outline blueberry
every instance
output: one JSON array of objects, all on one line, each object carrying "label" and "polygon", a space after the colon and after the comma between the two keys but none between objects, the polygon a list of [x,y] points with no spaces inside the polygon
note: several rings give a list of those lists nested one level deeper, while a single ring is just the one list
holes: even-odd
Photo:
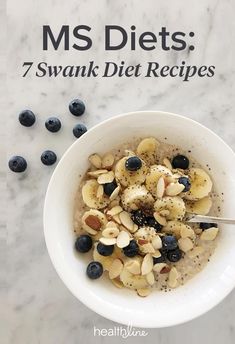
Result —
[{"label": "blueberry", "polygon": [[128,257],[133,257],[137,255],[139,250],[139,249],[138,245],[135,240],[131,240],[129,244],[129,245],[124,248],[123,249],[124,254]]},{"label": "blueberry", "polygon": [[154,217],[147,217],[147,222],[148,226],[152,227],[158,232],[160,232],[163,226],[161,225],[156,221]]},{"label": "blueberry", "polygon": [[114,249],[114,245],[104,245],[103,243],[99,242],[97,246],[97,250],[100,255],[105,256],[109,256],[113,253]]},{"label": "blueberry", "polygon": [[81,136],[87,132],[87,129],[85,125],[83,124],[78,124],[74,126],[73,131],[74,136],[77,138],[81,137]]},{"label": "blueberry", "polygon": [[183,192],[186,192],[190,190],[191,186],[191,184],[189,178],[185,177],[181,177],[178,179],[178,183],[183,184],[185,188],[184,188]]},{"label": "blueberry", "polygon": [[125,166],[127,170],[131,171],[135,171],[139,170],[142,166],[142,162],[140,158],[136,156],[131,156],[133,157],[128,158],[125,163]]},{"label": "blueberry", "polygon": [[132,213],[131,217],[133,221],[133,222],[139,226],[144,226],[142,225],[146,224],[146,217],[144,213],[140,210],[137,210]]},{"label": "blueberry", "polygon": [[45,123],[45,127],[51,132],[57,132],[59,131],[61,127],[61,123],[59,119],[55,117],[51,117],[47,119]]},{"label": "blueberry", "polygon": [[186,157],[182,155],[178,155],[173,158],[172,163],[173,168],[187,169],[189,166],[189,159]]},{"label": "blueberry", "polygon": [[163,249],[167,250],[167,251],[176,249],[178,247],[178,243],[176,237],[173,235],[166,235],[161,238],[162,239],[162,243]]},{"label": "blueberry", "polygon": [[117,187],[117,184],[115,180],[109,183],[107,183],[103,185],[104,191],[104,193],[108,196],[110,196]]},{"label": "blueberry", "polygon": [[153,264],[164,263],[166,260],[165,256],[162,254],[161,256],[156,258],[157,257],[153,257]]},{"label": "blueberry", "polygon": [[88,277],[91,279],[98,279],[103,273],[103,267],[101,263],[96,261],[93,261],[88,264],[86,272]]},{"label": "blueberry", "polygon": [[177,262],[181,259],[182,255],[182,253],[180,249],[178,248],[175,249],[167,252],[167,259],[171,262]]},{"label": "blueberry", "polygon": [[43,152],[41,156],[41,160],[44,165],[52,165],[56,162],[57,158],[56,154],[53,151],[47,150]]},{"label": "blueberry", "polygon": [[75,116],[79,116],[83,115],[83,114],[85,111],[85,105],[83,101],[79,99],[75,99],[71,101],[69,105],[69,109],[71,113]]},{"label": "blueberry", "polygon": [[200,227],[203,231],[204,230],[208,229],[212,227],[217,227],[217,224],[215,223],[200,223]]},{"label": "blueberry", "polygon": [[32,126],[35,123],[36,119],[34,113],[30,110],[23,110],[19,115],[19,121],[21,124],[22,125],[28,127]]},{"label": "blueberry", "polygon": [[89,251],[92,247],[92,240],[90,236],[88,235],[82,235],[77,238],[75,243],[75,247],[78,252],[85,253]]},{"label": "blueberry", "polygon": [[19,156],[14,156],[9,160],[8,165],[11,171],[19,173],[19,172],[23,172],[25,171],[27,167],[27,163],[25,159],[23,157]]}]

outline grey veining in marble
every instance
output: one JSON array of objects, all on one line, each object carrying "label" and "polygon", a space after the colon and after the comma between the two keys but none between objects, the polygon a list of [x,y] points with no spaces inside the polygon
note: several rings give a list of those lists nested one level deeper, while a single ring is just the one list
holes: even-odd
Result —
[{"label": "grey veining in marble", "polygon": [[[118,343],[123,341],[134,344],[142,342],[142,338],[130,338],[123,340],[117,337],[93,337],[93,325],[110,329],[114,324],[90,311],[70,294],[57,275],[48,256],[43,236],[42,213],[44,196],[53,168],[42,166],[40,160],[40,153],[45,149],[53,149],[60,157],[75,139],[72,135],[71,128],[80,121],[91,127],[102,120],[123,112],[138,110],[161,110],[183,114],[200,122],[219,134],[235,150],[235,96],[235,44],[235,4],[233,0],[176,1],[172,0],[164,1],[147,0],[143,1],[79,0],[64,1],[60,0],[35,1],[27,0],[8,0],[8,55],[7,62],[9,99],[5,116],[7,137],[7,157],[16,154],[25,156],[29,163],[28,172],[23,176],[7,172],[8,193],[7,202],[8,256],[7,277],[2,284],[1,304],[0,342],[12,344],[35,344],[94,343]],[[185,59],[190,64],[207,64],[216,66],[216,74],[214,78],[195,78],[187,83],[179,79],[115,78],[106,79],[99,77],[94,79],[58,78],[53,79],[30,77],[22,78],[22,62],[27,61],[46,61],[51,64],[83,64],[90,60],[94,60],[99,64],[106,60],[122,61],[133,63],[155,60],[168,64],[175,64]],[[208,313],[189,323],[168,329],[150,330],[144,342],[160,344],[198,343],[231,344],[235,342],[235,292],[232,292],[222,303]],[[134,53],[127,48],[117,52],[105,52],[103,44],[103,29],[105,24],[119,24],[127,28],[134,23],[139,33],[143,30],[157,31],[164,25],[170,30],[195,31],[195,50],[188,55],[184,52],[163,52],[158,48],[152,52],[147,52],[137,49]],[[77,25],[86,24],[92,27],[92,37],[95,43],[90,51],[82,52],[42,51],[42,24],[48,24],[57,29],[63,24]],[[80,96],[87,105],[86,115],[78,119],[69,114],[68,103],[72,98]],[[37,123],[31,129],[20,126],[17,120],[18,113],[25,108],[31,108],[37,115]],[[63,128],[58,134],[52,134],[44,129],[44,120],[51,115],[57,115],[63,123]],[[8,299],[4,294],[4,290],[8,290]]]}]

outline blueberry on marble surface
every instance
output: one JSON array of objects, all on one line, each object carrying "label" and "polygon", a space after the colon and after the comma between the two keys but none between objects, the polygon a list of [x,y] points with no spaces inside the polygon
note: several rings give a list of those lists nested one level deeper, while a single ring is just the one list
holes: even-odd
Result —
[{"label": "blueberry on marble surface", "polygon": [[36,119],[35,115],[34,114],[31,110],[23,110],[19,115],[19,121],[23,126],[30,127],[35,123]]},{"label": "blueberry on marble surface", "polygon": [[25,159],[21,156],[15,156],[11,157],[8,163],[8,165],[11,171],[18,173],[24,172],[25,171],[27,167],[27,163]]},{"label": "blueberry on marble surface", "polygon": [[41,156],[41,160],[43,164],[48,166],[52,165],[56,162],[57,158],[56,154],[52,151],[51,150],[47,150],[43,152]]},{"label": "blueberry on marble surface", "polygon": [[59,131],[61,128],[61,121],[56,117],[50,117],[46,120],[45,125],[46,129],[49,131],[54,133]]},{"label": "blueberry on marble surface", "polygon": [[87,132],[87,129],[85,125],[83,124],[78,124],[74,126],[73,131],[74,136],[77,138],[81,137],[81,136]]},{"label": "blueberry on marble surface", "polygon": [[83,101],[79,99],[75,99],[71,101],[69,105],[69,109],[71,113],[75,116],[80,116],[84,114],[85,110],[85,105]]}]

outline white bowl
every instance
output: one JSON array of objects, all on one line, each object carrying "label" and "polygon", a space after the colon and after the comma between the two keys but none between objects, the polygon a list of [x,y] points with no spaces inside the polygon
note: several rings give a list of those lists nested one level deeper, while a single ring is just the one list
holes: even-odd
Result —
[{"label": "white bowl", "polygon": [[222,206],[222,216],[234,217],[235,201],[235,156],[232,150],[213,132],[196,122],[184,117],[168,113],[151,111],[153,112],[139,112],[129,113],[109,119],[92,128],[69,148],[57,166],[50,181],[46,195],[44,211],[44,230],[47,247],[53,264],[60,277],[71,292],[85,305],[99,314],[109,319],[120,323],[137,327],[155,328],[171,326],[188,321],[206,312],[220,302],[233,288],[235,284],[235,226],[220,226],[221,230],[218,246],[211,260],[203,270],[183,286],[168,293],[154,292],[146,298],[139,297],[134,292],[127,289],[118,289],[104,278],[94,281],[88,279],[85,274],[87,262],[85,255],[81,256],[76,255],[73,248],[75,239],[73,231],[73,219],[74,199],[81,175],[85,172],[88,166],[87,158],[92,153],[97,152],[102,153],[134,136],[153,136],[162,141],[167,137],[169,142],[177,145],[186,150],[192,150],[194,156],[203,167],[209,164],[217,191],[224,194],[224,202]]}]

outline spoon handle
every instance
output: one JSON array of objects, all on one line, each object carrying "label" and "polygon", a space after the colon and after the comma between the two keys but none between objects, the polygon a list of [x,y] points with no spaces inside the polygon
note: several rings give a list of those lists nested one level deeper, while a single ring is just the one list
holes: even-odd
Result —
[{"label": "spoon handle", "polygon": [[197,223],[198,221],[198,223],[202,222],[207,223],[213,223],[220,224],[218,223],[231,224],[235,224],[235,219],[225,218],[217,217],[207,216],[195,215],[191,214],[193,215],[189,215],[186,222]]}]

